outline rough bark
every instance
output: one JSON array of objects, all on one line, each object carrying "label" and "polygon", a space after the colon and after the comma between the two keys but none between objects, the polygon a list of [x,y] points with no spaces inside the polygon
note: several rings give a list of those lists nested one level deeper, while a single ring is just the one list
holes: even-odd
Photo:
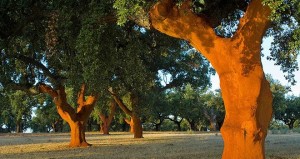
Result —
[{"label": "rough bark", "polygon": [[264,143],[272,113],[272,96],[268,82],[265,77],[262,67],[260,56],[262,38],[269,24],[268,15],[271,13],[269,7],[261,5],[261,0],[252,0],[249,5],[243,18],[241,18],[238,30],[232,38],[222,38],[217,36],[204,17],[194,15],[190,8],[190,1],[186,1],[179,9],[171,0],[164,0],[156,4],[150,12],[150,19],[154,28],[168,35],[186,40],[207,58],[211,63],[220,77],[220,82],[226,113],[223,125],[221,129],[222,136],[224,141],[223,159],[233,159],[250,158],[260,159],[265,158],[264,151]]},{"label": "rough bark", "polygon": [[110,112],[108,116],[107,116],[101,112],[100,113],[99,115],[101,120],[100,128],[100,132],[101,132],[105,135],[109,135],[109,131],[110,125],[113,119],[115,112],[116,108],[116,104],[115,101],[111,101],[110,110]]},{"label": "rough bark", "polygon": [[139,116],[132,114],[134,115],[132,115],[130,120],[126,119],[125,120],[126,123],[130,125],[130,133],[134,134],[134,138],[143,138],[143,131],[141,121],[139,117]]},{"label": "rough bark", "polygon": [[52,97],[55,104],[58,112],[62,119],[66,121],[69,125],[71,130],[71,140],[69,146],[72,147],[82,147],[88,146],[91,145],[87,143],[85,137],[85,128],[88,118],[92,111],[94,107],[96,100],[96,96],[88,96],[86,100],[84,95],[85,91],[85,84],[83,84],[79,93],[78,94],[78,98],[77,103],[78,105],[76,110],[68,104],[64,87],[60,85],[57,89],[53,89],[53,88],[49,86],[44,84],[39,84],[39,88],[41,92],[49,94]]},{"label": "rough bark", "polygon": [[139,115],[139,110],[137,104],[138,106],[138,96],[137,96],[133,93],[131,93],[130,98],[132,106],[132,110],[129,109],[124,103],[117,95],[117,94],[113,92],[112,88],[110,88],[109,91],[115,101],[118,105],[125,113],[131,117],[131,119],[129,122],[126,118],[125,120],[130,126],[130,133],[131,131],[134,135],[134,138],[143,138],[143,133],[142,124]]}]

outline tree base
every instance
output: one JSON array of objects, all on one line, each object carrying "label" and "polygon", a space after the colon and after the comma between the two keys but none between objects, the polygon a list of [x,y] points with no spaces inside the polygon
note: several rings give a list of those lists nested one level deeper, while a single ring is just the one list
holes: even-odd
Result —
[{"label": "tree base", "polygon": [[79,147],[89,147],[93,145],[86,142],[81,142],[83,143],[77,144],[70,143],[68,147],[72,148]]}]

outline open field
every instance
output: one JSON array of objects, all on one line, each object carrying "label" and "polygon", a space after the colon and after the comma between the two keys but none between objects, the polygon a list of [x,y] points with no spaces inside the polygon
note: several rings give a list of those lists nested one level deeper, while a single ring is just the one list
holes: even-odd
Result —
[{"label": "open field", "polygon": [[[126,158],[153,158],[184,159],[213,158],[211,159],[221,158],[223,143],[220,133],[189,133],[163,132],[159,133],[155,132],[145,132],[143,139],[133,139],[133,135],[126,133],[112,133],[112,135],[107,136],[101,135],[98,133],[87,133],[87,141],[94,145],[86,148],[68,148],[69,137],[69,133],[55,134],[0,134],[0,158],[6,159],[7,158],[49,159],[60,158],[101,158],[105,159]],[[266,150],[267,158],[272,159],[285,159],[287,158],[300,159],[300,134],[269,134],[266,140]]]}]

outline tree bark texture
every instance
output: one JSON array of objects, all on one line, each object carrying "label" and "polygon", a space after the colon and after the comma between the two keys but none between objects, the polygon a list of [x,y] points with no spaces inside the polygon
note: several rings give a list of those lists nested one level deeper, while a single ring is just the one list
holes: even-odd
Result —
[{"label": "tree bark texture", "polygon": [[224,142],[223,159],[265,159],[264,144],[272,113],[272,96],[269,84],[265,77],[262,67],[260,56],[262,39],[269,24],[268,16],[270,15],[270,10],[268,6],[263,6],[260,0],[252,0],[240,22],[238,29],[233,37],[229,38],[222,38],[216,35],[214,31],[205,18],[194,14],[191,10],[190,6],[190,1],[186,1],[179,7],[171,0],[164,0],[159,2],[151,9],[150,16],[152,27],[170,36],[186,40],[210,61],[220,78],[220,85],[225,106],[226,113],[223,125],[221,131]]},{"label": "tree bark texture", "polygon": [[95,103],[97,99],[96,96],[88,96],[85,100],[84,92],[85,94],[85,84],[83,84],[79,93],[78,94],[77,105],[78,103],[77,110],[76,110],[68,104],[64,87],[60,86],[56,89],[44,84],[39,84],[39,88],[41,92],[49,94],[52,97],[55,104],[58,112],[62,119],[66,121],[69,125],[71,130],[71,140],[69,146],[72,147],[90,146],[91,145],[86,142],[85,135],[85,129],[87,121],[94,107]]}]

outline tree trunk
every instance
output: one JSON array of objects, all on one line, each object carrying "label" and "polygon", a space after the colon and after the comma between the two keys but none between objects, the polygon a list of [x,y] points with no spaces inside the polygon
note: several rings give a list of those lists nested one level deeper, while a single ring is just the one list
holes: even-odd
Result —
[{"label": "tree trunk", "polygon": [[291,120],[285,124],[288,125],[289,129],[292,130],[294,126],[294,124],[296,120],[289,119]]},{"label": "tree trunk", "polygon": [[161,123],[157,123],[159,124],[155,124],[155,131],[160,131],[161,129]]},{"label": "tree trunk", "polygon": [[[259,78],[254,76],[246,78],[242,76],[238,77],[236,75],[229,75],[229,74],[224,77],[220,77],[222,91],[222,95],[225,103],[226,113],[225,119],[222,127],[221,131],[224,141],[224,145],[223,158],[264,158],[264,143],[267,132],[268,126],[271,118],[272,110],[272,95],[270,91],[269,85],[264,76]],[[231,93],[238,91],[237,95]],[[232,79],[234,76],[238,79]]]},{"label": "tree trunk", "polygon": [[134,129],[133,124],[134,126],[133,120],[131,117],[130,120],[126,119],[123,120],[128,124],[130,128],[129,132],[133,134],[134,134]]},{"label": "tree trunk", "polygon": [[134,138],[143,138],[143,131],[141,121],[139,117],[135,115],[132,115],[130,120],[126,119],[125,118],[126,123],[130,126],[130,133],[134,134]]},{"label": "tree trunk", "polygon": [[116,104],[114,100],[111,100],[110,108],[110,112],[108,116],[107,116],[101,112],[100,113],[99,115],[101,120],[100,128],[100,132],[101,132],[105,135],[109,135],[109,131],[110,125],[113,119],[116,109]]},{"label": "tree trunk", "polygon": [[190,126],[190,130],[195,131],[197,131],[196,125],[194,120],[187,120]]},{"label": "tree trunk", "polygon": [[22,131],[21,120],[18,119],[16,122],[16,133],[22,133]]},{"label": "tree trunk", "polygon": [[131,129],[133,129],[134,138],[143,138],[143,131],[141,121],[139,117],[140,116],[138,116],[134,114],[133,114],[131,118],[132,126],[131,124]]},{"label": "tree trunk", "polygon": [[175,121],[174,121],[177,126],[177,131],[181,131],[181,122]]},{"label": "tree trunk", "polygon": [[160,118],[162,119],[159,119],[159,123],[154,123],[155,125],[155,131],[161,131],[161,126],[164,120],[164,118]]},{"label": "tree trunk", "polygon": [[186,40],[209,60],[220,77],[220,84],[226,112],[224,122],[222,126],[221,131],[224,142],[223,159],[255,159],[261,159],[265,158],[264,151],[264,143],[272,113],[272,96],[269,84],[264,75],[260,57],[262,39],[270,23],[268,17],[271,11],[267,5],[262,5],[261,0],[252,0],[249,5],[244,15],[240,20],[239,26],[233,37],[229,38],[220,38],[203,16],[199,16],[193,13],[191,8],[190,1],[186,1],[179,7],[174,4],[172,0],[163,0],[154,5],[150,12],[150,19],[154,28],[168,35]]},{"label": "tree trunk", "polygon": [[108,118],[106,116],[102,115],[100,115],[101,121],[100,128],[100,132],[104,134],[102,135],[109,135],[109,129],[110,123],[108,123]]},{"label": "tree trunk", "polygon": [[112,88],[108,88],[109,91],[113,97],[115,101],[124,112],[131,117],[131,120],[129,121],[126,119],[125,118],[126,123],[130,125],[130,132],[134,134],[134,138],[142,138],[143,136],[143,131],[141,121],[139,117],[140,111],[140,109],[138,105],[138,95],[132,92],[130,94],[130,98],[132,109],[133,110],[129,110],[127,106],[124,103],[117,95],[117,94],[113,92]]},{"label": "tree trunk", "polygon": [[217,126],[216,115],[215,114],[211,114],[210,121],[209,119],[210,123],[210,131],[216,131],[217,130]]},{"label": "tree trunk", "polygon": [[86,131],[91,132],[92,130],[92,123],[91,119],[92,121],[91,117],[87,122],[86,127]]},{"label": "tree trunk", "polygon": [[125,119],[124,118],[125,122],[129,125],[129,132],[133,134],[134,133],[133,122],[132,118],[129,119],[131,120]]},{"label": "tree trunk", "polygon": [[88,144],[86,141],[85,136],[85,127],[86,123],[82,121],[78,121],[74,122],[70,122],[69,124],[71,129],[71,140],[69,146],[72,147],[84,147],[89,146],[92,144]]},{"label": "tree trunk", "polygon": [[97,99],[96,96],[88,96],[86,100],[84,95],[85,91],[85,84],[83,84],[79,93],[77,102],[78,104],[77,110],[76,110],[67,103],[67,100],[65,90],[63,86],[60,86],[55,90],[49,86],[44,84],[40,84],[39,87],[41,92],[47,93],[52,97],[55,104],[58,112],[62,119],[66,121],[69,125],[71,130],[71,140],[69,146],[72,147],[90,146],[91,145],[87,143],[85,139],[85,129],[87,121],[94,107],[95,103]]}]

